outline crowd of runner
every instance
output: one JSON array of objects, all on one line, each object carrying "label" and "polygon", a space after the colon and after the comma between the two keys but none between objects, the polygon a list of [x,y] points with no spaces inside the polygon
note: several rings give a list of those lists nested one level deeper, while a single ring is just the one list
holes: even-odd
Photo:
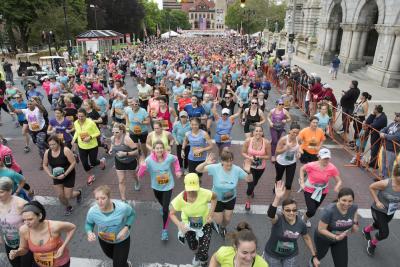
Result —
[{"label": "crowd of runner", "polygon": [[[120,50],[110,55],[90,52],[79,62],[69,62],[58,70],[60,75],[45,78],[41,86],[23,75],[20,90],[9,81],[1,88],[0,109],[11,115],[16,127],[21,127],[25,142],[24,153],[33,153],[31,142],[36,146],[42,161],[39,168],[52,179],[54,189],[67,216],[73,212],[73,199],[79,204],[82,200],[82,189],[75,186],[77,164],[82,164],[88,186],[94,186],[95,203],[87,213],[85,229],[89,243],[97,240],[106,256],[112,259],[114,267],[133,266],[129,260],[130,236],[137,215],[127,199],[126,179],[134,179],[134,191],[141,190],[141,179],[149,179],[155,197],[161,207],[161,241],[169,240],[169,221],[173,222],[179,230],[178,240],[194,252],[192,266],[278,267],[299,266],[297,254],[302,253],[309,255],[309,266],[318,266],[330,249],[335,267],[348,267],[348,236],[358,232],[359,219],[353,190],[342,186],[340,172],[331,161],[331,151],[323,146],[330,117],[327,102],[337,102],[328,85],[323,86],[319,77],[308,75],[297,67],[289,68],[284,61],[265,52],[261,53],[239,39],[217,38],[180,38],[175,40],[152,42]],[[69,242],[73,239],[76,226],[66,217],[64,221],[46,220],[46,210],[34,197],[34,188],[30,187],[5,138],[1,135],[0,154],[0,224],[8,257],[12,266],[70,266]],[[275,196],[266,213],[271,225],[269,240],[258,240],[247,222],[242,222],[235,226],[230,226],[238,194],[238,183],[247,183],[245,210],[251,211],[256,187],[267,167],[267,160],[274,165],[276,172],[275,187],[262,190],[273,190]],[[373,224],[361,229],[367,241],[367,253],[372,256],[379,242],[387,238],[389,233],[389,223],[400,203],[400,167],[395,165],[389,178],[371,184]],[[307,101],[319,101],[318,110],[310,110],[309,126],[302,127],[292,112],[294,108],[294,90],[289,86],[283,95],[275,99],[270,96],[271,84],[266,75],[267,68],[273,69],[275,74],[288,73],[292,79],[307,85],[311,89]],[[112,200],[110,186],[97,183],[94,168],[106,169],[106,159],[113,160],[118,181],[120,200]],[[232,139],[233,128],[240,129],[243,142],[241,150],[243,166],[233,165]],[[297,202],[290,197],[294,181],[299,183],[306,205],[306,212],[299,215]],[[213,231],[231,243],[210,254],[209,248]],[[337,201],[329,204],[321,211],[317,210],[330,192],[329,183],[332,178]],[[311,219],[318,212],[322,212],[314,233],[310,233]],[[212,189],[202,188],[203,173],[212,178]],[[174,186],[182,177],[185,189],[174,197]],[[363,93],[358,115],[366,115],[364,102],[371,97]],[[299,251],[298,240],[301,235],[308,251]],[[259,241],[266,243],[262,255],[257,255]],[[135,87],[127,87],[125,82],[133,78]],[[270,111],[266,107],[269,102],[274,106]],[[301,165],[296,179],[296,166]]]}]

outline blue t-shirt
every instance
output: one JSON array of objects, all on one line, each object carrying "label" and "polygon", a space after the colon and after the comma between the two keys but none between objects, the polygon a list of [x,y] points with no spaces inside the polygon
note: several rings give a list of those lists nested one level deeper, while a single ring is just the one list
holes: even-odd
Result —
[{"label": "blue t-shirt", "polygon": [[148,128],[147,125],[134,121],[134,119],[138,119],[141,122],[147,118],[149,116],[147,111],[143,108],[139,108],[137,112],[134,112],[131,107],[126,107],[125,110],[126,115],[127,113],[129,124],[129,128],[134,134],[139,135],[148,132]]},{"label": "blue t-shirt", "polygon": [[176,100],[176,96],[181,95],[182,95],[183,92],[185,88],[184,85],[180,85],[178,88],[175,84],[172,88],[172,90],[174,98],[174,103],[178,103],[177,98]]},{"label": "blue t-shirt", "polygon": [[[11,105],[16,109],[27,109],[27,105],[25,101],[24,101],[20,103],[16,102]],[[21,112],[22,113],[18,113],[17,116],[18,122],[21,122],[26,120],[25,115],[25,114]]]},{"label": "blue t-shirt", "polygon": [[212,191],[216,193],[218,201],[227,202],[235,198],[237,194],[237,185],[239,180],[243,180],[248,175],[245,171],[236,165],[232,165],[232,169],[228,172],[225,171],[221,163],[213,164],[207,166],[208,174],[213,177],[213,186]]},{"label": "blue t-shirt", "polygon": [[97,98],[93,98],[96,104],[100,109],[100,112],[99,112],[102,117],[104,117],[106,114],[106,109],[108,104],[106,99],[102,96],[100,96],[96,99]]},{"label": "blue t-shirt", "polygon": [[329,123],[330,119],[329,115],[327,114],[324,116],[323,117],[321,113],[317,113],[315,116],[319,119],[318,123],[318,127],[324,130],[325,131]]},{"label": "blue t-shirt", "polygon": [[199,106],[195,108],[191,105],[193,104],[189,104],[185,106],[184,109],[188,114],[189,118],[193,118],[196,117],[200,118],[201,116],[205,114],[205,108],[204,110],[203,106]]},{"label": "blue t-shirt", "polygon": [[188,132],[191,130],[190,123],[188,122],[184,125],[179,121],[173,125],[172,136],[176,139],[178,144],[183,144],[184,138],[187,132]]},{"label": "blue t-shirt", "polygon": [[171,154],[167,154],[166,159],[161,162],[155,161],[152,157],[152,155],[148,156],[145,161],[147,168],[147,170],[150,175],[151,181],[151,185],[152,189],[159,191],[168,191],[174,188],[174,179],[171,165],[178,159]]},{"label": "blue t-shirt", "polygon": [[242,85],[237,88],[237,93],[240,99],[243,103],[243,104],[247,104],[249,101],[249,99],[250,87],[243,87]]},{"label": "blue t-shirt", "polygon": [[25,178],[20,174],[11,169],[4,167],[5,168],[0,168],[0,177],[6,177],[10,178],[13,182],[13,189],[12,193],[13,193],[17,190],[19,183]]}]

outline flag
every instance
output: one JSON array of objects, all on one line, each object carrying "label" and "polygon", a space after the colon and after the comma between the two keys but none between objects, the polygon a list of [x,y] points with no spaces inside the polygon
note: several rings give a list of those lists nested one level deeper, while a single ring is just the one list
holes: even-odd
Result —
[{"label": "flag", "polygon": [[157,30],[156,34],[159,39],[161,32],[160,34],[160,29],[158,23],[157,26]]},{"label": "flag", "polygon": [[147,38],[148,35],[147,34],[146,26],[144,20],[143,22],[143,33],[145,38]]}]

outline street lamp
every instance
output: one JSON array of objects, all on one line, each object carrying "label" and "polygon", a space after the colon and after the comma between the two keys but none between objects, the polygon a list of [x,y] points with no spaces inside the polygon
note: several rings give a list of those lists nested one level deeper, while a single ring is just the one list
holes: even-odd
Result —
[{"label": "street lamp", "polygon": [[95,24],[95,28],[96,30],[98,29],[97,16],[97,12],[98,6],[93,4],[89,4],[91,5],[89,7],[94,9]]},{"label": "street lamp", "polygon": [[245,0],[241,0],[240,6],[241,8],[245,8]]},{"label": "street lamp", "polygon": [[66,4],[66,0],[63,0],[63,4],[64,20],[65,31],[65,35],[67,39],[67,49],[69,57],[69,61],[71,59],[72,47],[72,43],[70,38],[70,34],[68,24],[67,17]]},{"label": "street lamp", "polygon": [[[51,31],[42,31],[42,39],[43,43],[47,42],[49,49],[49,55],[52,56],[51,45],[52,42],[55,43],[55,37],[54,33],[50,30]],[[54,71],[53,61],[51,58],[51,66]]]}]

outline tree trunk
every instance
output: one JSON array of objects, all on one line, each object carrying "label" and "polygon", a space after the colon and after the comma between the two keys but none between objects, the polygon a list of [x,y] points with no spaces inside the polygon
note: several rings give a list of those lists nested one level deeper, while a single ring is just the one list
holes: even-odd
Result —
[{"label": "tree trunk", "polygon": [[30,34],[30,30],[29,26],[25,23],[21,23],[17,25],[20,33],[22,50],[25,52],[28,52],[28,43]]},{"label": "tree trunk", "polygon": [[17,49],[15,37],[12,26],[10,23],[6,23],[6,29],[8,37],[9,43],[10,47],[11,45],[11,50],[13,51],[17,51]]}]

